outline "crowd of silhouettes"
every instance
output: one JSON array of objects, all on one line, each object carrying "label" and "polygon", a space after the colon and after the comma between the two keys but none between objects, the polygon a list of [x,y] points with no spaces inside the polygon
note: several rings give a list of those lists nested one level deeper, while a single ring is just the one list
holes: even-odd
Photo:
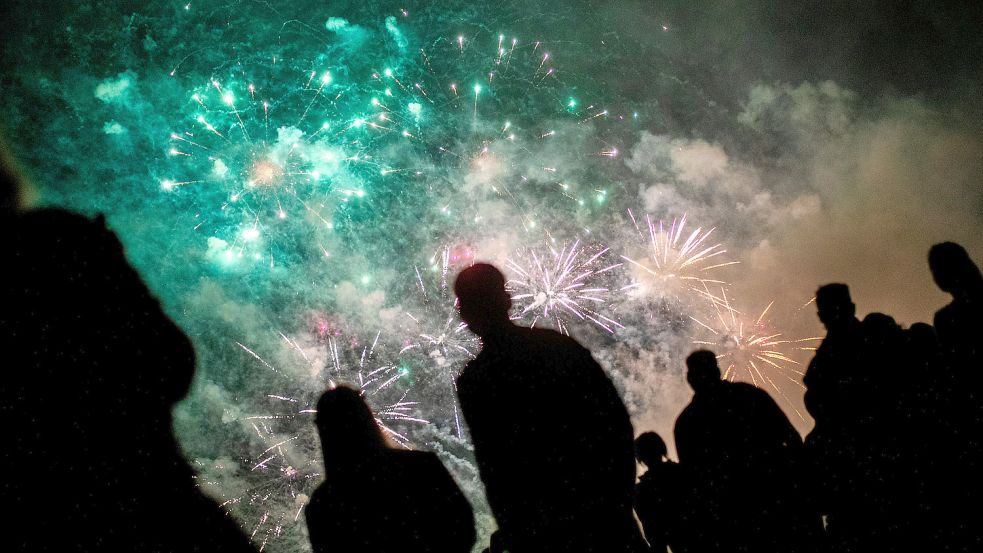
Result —
[{"label": "crowd of silhouettes", "polygon": [[[816,307],[827,333],[804,374],[805,404],[816,424],[804,440],[768,393],[752,385],[723,379],[713,351],[696,350],[685,361],[693,398],[677,418],[673,436],[679,463],[670,460],[666,442],[653,432],[635,437],[629,415],[612,381],[587,349],[566,334],[514,325],[505,277],[494,266],[478,263],[460,272],[454,285],[462,320],[482,340],[482,349],[457,378],[458,401],[472,438],[477,466],[497,528],[485,549],[490,553],[859,553],[920,551],[981,552],[981,355],[983,283],[979,269],[961,245],[944,243],[931,247],[928,264],[938,286],[954,298],[933,320],[903,329],[888,314],[872,313],[860,320],[846,284],[827,284],[816,292]],[[26,210],[19,205],[19,176],[4,155],[0,199],[0,259],[0,347],[6,368],[0,398],[6,433],[0,455],[5,513],[5,549],[19,551],[251,552],[254,547],[230,517],[200,491],[170,428],[173,405],[188,393],[196,367],[191,340],[171,321],[126,258],[121,244],[100,216],[93,219],[54,209]],[[315,419],[323,450],[325,477],[304,512],[314,552],[469,552],[477,545],[472,507],[436,454],[390,447],[361,393],[341,385],[322,393]],[[636,458],[647,470],[636,482]]]}]

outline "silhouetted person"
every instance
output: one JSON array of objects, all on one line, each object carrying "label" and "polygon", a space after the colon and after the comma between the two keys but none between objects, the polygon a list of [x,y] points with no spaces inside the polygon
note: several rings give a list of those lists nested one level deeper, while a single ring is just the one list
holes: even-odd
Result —
[{"label": "silhouetted person", "polygon": [[865,396],[867,372],[864,367],[865,339],[861,323],[856,317],[856,309],[845,284],[828,284],[817,289],[816,300],[818,317],[827,330],[827,335],[819,346],[804,375],[805,405],[815,421],[815,426],[805,439],[806,455],[817,507],[826,517],[827,532],[835,551],[857,551],[856,540],[866,532],[868,511],[859,503],[861,481],[870,464],[866,454],[860,421],[871,397]]},{"label": "silhouetted person", "polygon": [[696,508],[691,536],[695,541],[694,550],[705,552],[777,552],[815,551],[820,543],[818,514],[812,513],[803,498],[798,475],[802,445],[800,436],[771,397],[761,389],[745,383],[734,383],[723,380],[714,353],[700,349],[687,358],[687,379],[694,392],[693,399],[676,420],[675,438],[680,464],[690,477]]},{"label": "silhouetted person", "polygon": [[952,295],[953,301],[935,313],[934,324],[938,339],[941,358],[940,363],[948,384],[948,392],[937,399],[941,419],[948,423],[950,443],[945,450],[949,461],[942,469],[945,476],[940,483],[939,495],[944,504],[940,505],[939,543],[953,551],[983,551],[983,531],[978,523],[983,516],[983,483],[978,475],[983,467],[983,344],[983,276],[964,248],[956,243],[944,242],[931,247],[928,259],[933,278],[940,289]]},{"label": "silhouetted person", "polygon": [[0,349],[3,353],[0,400],[5,436],[0,452],[0,472],[5,475],[0,500],[5,508],[4,551],[46,551],[249,552],[253,549],[234,521],[199,490],[172,434],[172,407],[187,393],[195,370],[195,355],[188,337],[173,323],[127,261],[119,241],[100,217],[93,220],[59,210],[45,209],[0,217],[0,257],[5,261],[0,276]]},{"label": "silhouetted person", "polygon": [[636,468],[633,451],[633,430],[626,410],[611,381],[586,349],[572,339],[551,330],[525,328],[514,325],[509,318],[511,303],[503,275],[491,265],[477,264],[461,272],[454,284],[463,321],[483,340],[482,352],[465,367],[457,382],[460,405],[472,437],[476,459],[490,506],[511,553],[578,552],[618,553],[643,549],[645,545],[631,511]]},{"label": "silhouetted person", "polygon": [[817,313],[828,333],[818,348],[804,375],[803,382],[805,386],[805,405],[815,420],[817,429],[828,423],[839,424],[840,419],[854,417],[852,410],[857,402],[852,387],[855,381],[864,344],[864,338],[860,322],[855,315],[856,309],[845,284],[830,284],[820,287],[816,294]]},{"label": "silhouetted person", "polygon": [[475,540],[474,520],[470,505],[436,455],[428,452],[392,449],[388,447],[370,409],[357,391],[346,387],[339,387],[324,392],[317,404],[316,423],[323,449],[326,478],[312,495],[305,512],[313,553],[470,553]]},{"label": "silhouetted person", "polygon": [[880,551],[907,551],[913,544],[920,543],[927,547],[926,522],[925,495],[929,474],[927,462],[919,442],[931,443],[939,430],[925,425],[924,410],[917,388],[931,388],[933,373],[924,371],[910,347],[909,336],[890,316],[880,313],[872,313],[863,318],[862,326],[865,342],[859,368],[861,372],[856,397],[864,403],[856,409],[857,418],[853,423],[857,457],[853,462],[857,495],[851,501],[864,512],[865,536],[860,538],[858,549],[863,551],[875,546]]},{"label": "silhouetted person", "polygon": [[688,543],[689,531],[686,526],[690,520],[689,512],[690,506],[686,502],[692,498],[686,496],[686,477],[679,465],[668,459],[666,444],[656,432],[647,432],[640,435],[635,442],[636,459],[647,467],[647,471],[641,476],[636,487],[635,510],[644,530],[645,536],[653,553],[666,553],[668,547],[675,553],[685,553],[691,550]]},{"label": "silhouetted person", "polygon": [[943,353],[951,358],[953,363],[966,363],[971,365],[965,368],[978,373],[983,367],[983,301],[983,278],[979,269],[962,246],[951,242],[945,242],[932,246],[929,253],[929,265],[934,279],[939,288],[953,296],[953,301],[935,314],[934,324]]}]

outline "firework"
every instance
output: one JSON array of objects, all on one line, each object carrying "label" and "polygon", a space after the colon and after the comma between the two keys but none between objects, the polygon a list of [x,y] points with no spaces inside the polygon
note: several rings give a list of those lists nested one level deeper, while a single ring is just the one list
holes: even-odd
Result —
[{"label": "firework", "polygon": [[183,129],[171,133],[168,155],[176,161],[172,171],[185,177],[162,179],[161,188],[166,192],[190,198],[201,216],[195,218],[194,230],[207,229],[227,242],[223,254],[229,260],[249,255],[261,260],[273,247],[272,242],[293,232],[289,219],[297,218],[326,230],[332,229],[331,212],[325,202],[334,194],[347,198],[365,194],[360,189],[343,186],[344,179],[337,179],[344,164],[362,162],[357,150],[341,141],[330,140],[329,135],[335,125],[352,125],[341,120],[327,94],[335,90],[329,70],[314,70],[306,73],[279,67],[269,68],[258,66],[227,71],[224,75],[215,75],[206,83],[192,89],[188,103],[191,109]]},{"label": "firework", "polygon": [[453,426],[458,437],[463,436],[463,428],[456,397],[456,378],[463,366],[476,355],[480,347],[479,341],[467,328],[458,315],[456,301],[448,281],[451,270],[473,263],[473,253],[469,247],[444,247],[431,258],[430,272],[438,278],[425,279],[419,268],[415,269],[417,286],[420,292],[422,307],[418,313],[405,312],[404,330],[406,335],[400,357],[401,361],[423,367],[423,375],[428,381],[430,407],[437,416],[450,415],[446,418]]},{"label": "firework", "polygon": [[507,260],[506,267],[509,274],[507,286],[517,307],[513,319],[528,320],[534,328],[540,321],[555,325],[558,331],[569,334],[569,326],[572,321],[588,321],[608,332],[623,328],[621,324],[597,311],[603,307],[611,291],[608,287],[601,284],[606,274],[622,266],[621,263],[608,264],[604,257],[610,248],[602,248],[593,253],[586,253],[578,240],[557,249],[551,245],[547,251],[520,250]]},{"label": "firework", "polygon": [[504,35],[494,36],[486,49],[479,37],[437,38],[395,58],[384,50],[359,52],[356,65],[334,65],[318,60],[289,60],[258,56],[223,66],[189,88],[185,118],[170,135],[168,175],[160,181],[162,190],[181,199],[193,214],[194,230],[212,235],[208,254],[226,264],[241,259],[274,262],[315,245],[328,256],[324,244],[340,233],[357,242],[370,239],[375,229],[362,224],[389,213],[394,201],[401,209],[438,216],[435,221],[481,223],[481,214],[474,210],[474,196],[460,194],[462,182],[472,182],[479,192],[500,195],[532,226],[541,190],[551,190],[571,200],[570,207],[585,206],[597,192],[591,184],[576,184],[573,174],[541,158],[550,141],[585,135],[584,154],[613,159],[619,153],[611,138],[584,133],[609,112],[593,104],[581,107],[558,78],[552,53],[536,52],[541,43],[512,38],[506,48]]},{"label": "firework", "polygon": [[819,337],[793,339],[785,337],[783,333],[772,328],[766,318],[774,302],[769,303],[756,318],[748,318],[731,306],[725,290],[721,290],[717,301],[708,302],[713,308],[713,314],[706,320],[691,317],[703,333],[711,336],[706,339],[694,339],[693,343],[707,348],[715,352],[723,370],[723,379],[748,381],[757,386],[773,389],[801,420],[806,420],[786,391],[786,385],[790,384],[797,389],[803,389],[801,363],[795,359],[798,352],[814,350]]},{"label": "firework", "polygon": [[739,263],[723,259],[726,252],[721,243],[714,243],[710,240],[715,228],[705,229],[699,227],[691,231],[686,230],[687,216],[675,219],[667,226],[663,221],[653,222],[648,214],[641,226],[630,208],[627,212],[638,236],[644,240],[648,251],[644,257],[632,258],[622,255],[622,259],[629,263],[635,282],[629,287],[663,297],[678,294],[683,291],[703,299],[717,300],[710,292],[709,285],[725,285],[726,283],[715,276],[717,269]]}]

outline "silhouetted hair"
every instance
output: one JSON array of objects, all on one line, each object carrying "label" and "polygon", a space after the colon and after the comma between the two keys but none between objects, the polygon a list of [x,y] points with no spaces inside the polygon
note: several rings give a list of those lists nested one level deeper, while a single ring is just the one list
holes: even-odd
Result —
[{"label": "silhouetted hair", "polygon": [[897,323],[894,318],[886,314],[878,312],[873,312],[865,316],[863,320],[864,326],[873,329],[884,332],[891,330],[901,329]]},{"label": "silhouetted hair", "polygon": [[454,283],[454,292],[462,304],[481,303],[487,298],[504,291],[506,280],[503,274],[494,266],[484,263],[477,263],[460,272]]},{"label": "silhouetted hair", "polygon": [[346,386],[338,386],[323,393],[318,401],[315,422],[321,437],[326,465],[330,466],[355,461],[366,454],[384,449],[386,442],[371,410],[359,392]]},{"label": "silhouetted hair", "polygon": [[717,361],[716,356],[712,351],[706,350],[696,350],[687,357],[686,362],[688,370],[687,375],[687,380],[695,390],[699,388],[703,388],[707,385],[720,381],[721,377],[721,373]]},{"label": "silhouetted hair", "polygon": [[923,322],[915,322],[908,329],[908,336],[911,341],[924,347],[937,347],[937,336],[933,326]]},{"label": "silhouetted hair", "polygon": [[650,467],[659,463],[663,457],[667,456],[667,448],[663,439],[656,432],[645,432],[636,438],[635,445],[636,458],[642,463]]},{"label": "silhouetted hair", "polygon": [[928,258],[930,269],[939,287],[944,291],[952,293],[979,285],[983,278],[979,269],[962,246],[953,242],[944,242],[931,246]]}]

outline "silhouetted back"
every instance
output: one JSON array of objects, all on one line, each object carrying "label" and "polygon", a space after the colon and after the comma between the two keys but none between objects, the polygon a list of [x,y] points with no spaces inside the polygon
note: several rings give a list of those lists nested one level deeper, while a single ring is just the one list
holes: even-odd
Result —
[{"label": "silhouetted back", "polygon": [[457,382],[460,405],[474,443],[476,459],[489,503],[510,552],[518,553],[551,551],[558,552],[620,552],[636,550],[644,545],[632,512],[635,466],[632,429],[628,414],[612,382],[587,350],[571,338],[550,330],[517,327],[508,320],[509,297],[504,288],[504,278],[493,266],[480,264],[461,272],[455,284],[463,320],[483,339],[483,351],[465,367]]},{"label": "silhouetted back", "polygon": [[506,340],[486,345],[476,359],[469,363],[457,381],[460,403],[474,442],[476,457],[490,505],[508,542],[515,551],[624,551],[637,541],[637,528],[632,532],[631,508],[635,468],[630,419],[613,385],[589,352],[570,338],[549,330],[516,327]]},{"label": "silhouetted back", "polygon": [[[696,506],[692,537],[696,551],[746,551],[750,552],[811,551],[818,547],[819,518],[804,501],[797,471],[801,470],[801,438],[773,399],[764,391],[751,385],[722,380],[712,353],[700,350],[688,358],[688,378],[695,392],[691,402],[678,417],[675,426],[675,441],[681,465],[689,475]],[[709,378],[710,373],[716,375],[715,381]]]},{"label": "silhouetted back", "polygon": [[4,380],[0,388],[7,438],[0,454],[0,469],[7,477],[0,500],[7,506],[5,548],[28,551],[252,551],[236,524],[195,486],[192,472],[180,453],[171,431],[171,406],[186,394],[194,374],[195,354],[187,337],[171,322],[125,258],[121,244],[100,218],[94,221],[59,210],[39,210],[4,219],[0,226],[0,255],[7,263],[0,275],[0,348],[4,353]]},{"label": "silhouetted back", "polygon": [[326,478],[313,494],[304,512],[314,553],[331,552],[387,553],[407,552],[420,553],[469,553],[475,541],[474,521],[470,505],[436,455],[426,452],[391,449],[387,447],[370,411],[357,391],[344,387],[325,391],[318,404],[317,424],[325,456]]}]

